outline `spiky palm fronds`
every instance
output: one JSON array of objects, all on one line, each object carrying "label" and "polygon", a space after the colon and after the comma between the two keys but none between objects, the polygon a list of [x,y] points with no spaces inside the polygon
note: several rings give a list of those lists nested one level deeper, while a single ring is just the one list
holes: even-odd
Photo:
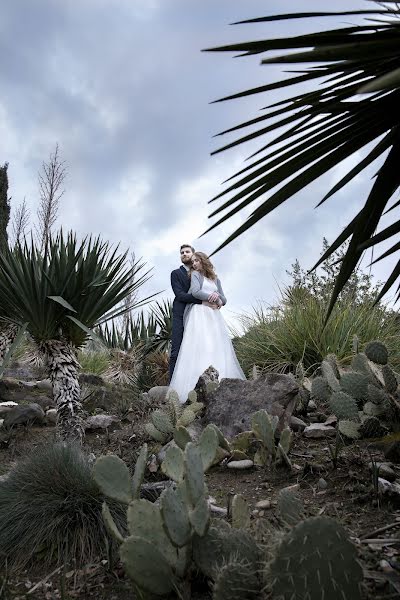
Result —
[{"label": "spiky palm fronds", "polygon": [[[311,84],[306,91],[300,90],[287,98],[266,107],[263,114],[220,133],[224,135],[251,127],[250,132],[219,148],[213,154],[272,133],[273,139],[267,139],[251,157],[249,164],[229,179],[227,188],[214,198],[225,200],[210,215],[219,217],[208,231],[257,201],[261,201],[244,223],[228,237],[218,250],[239,236],[309,184],[344,160],[364,150],[364,156],[321,198],[320,205],[350,182],[376,160],[380,159],[375,180],[363,207],[318,261],[317,267],[346,240],[351,239],[331,296],[328,314],[365,250],[385,240],[393,240],[393,236],[400,232],[400,221],[394,219],[391,225],[376,233],[383,213],[399,205],[397,200],[387,209],[389,203],[400,185],[400,118],[398,108],[400,97],[400,18],[400,7],[395,1],[371,4],[364,10],[283,14],[251,19],[241,23],[271,23],[302,18],[363,15],[367,18],[362,24],[289,37],[263,39],[208,49],[212,51],[239,53],[241,57],[273,52],[275,54],[262,59],[261,64],[301,65],[295,76],[276,81],[223,98],[219,102],[288,87],[291,91],[297,85]],[[400,275],[400,260],[383,286],[378,299],[386,293]],[[396,242],[374,262],[400,250],[400,243]]]}]

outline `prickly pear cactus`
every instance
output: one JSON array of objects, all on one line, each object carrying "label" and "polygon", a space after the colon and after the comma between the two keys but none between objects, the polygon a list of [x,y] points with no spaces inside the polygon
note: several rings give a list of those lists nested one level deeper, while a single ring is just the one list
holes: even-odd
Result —
[{"label": "prickly pear cactus", "polygon": [[[180,428],[189,426],[195,419],[198,413],[202,410],[204,405],[197,401],[197,393],[193,390],[189,393],[190,397],[190,404],[187,406],[182,405],[177,394],[174,390],[169,389],[164,409],[156,409],[150,416],[151,422],[145,424],[145,431],[157,442],[164,444],[171,440],[175,435],[175,431]],[[184,434],[181,433],[178,437],[179,441],[184,445]]]},{"label": "prickly pear cactus", "polygon": [[331,394],[331,389],[327,381],[324,377],[318,376],[313,378],[311,384],[311,395],[312,399],[319,403],[323,403],[327,402]]},{"label": "prickly pear cactus", "polygon": [[298,495],[289,487],[281,489],[278,496],[277,506],[281,519],[289,525],[295,525],[301,521],[304,517],[304,504]]},{"label": "prickly pear cactus", "polygon": [[321,362],[321,372],[323,376],[326,380],[332,392],[339,391],[340,389],[340,384],[335,372],[330,362],[329,363],[326,359]]},{"label": "prickly pear cactus", "polygon": [[338,425],[338,429],[340,433],[347,438],[353,440],[358,439],[360,436],[359,428],[360,429],[359,423],[349,420],[339,420]]},{"label": "prickly pear cactus", "polygon": [[215,577],[215,582],[213,588],[213,600],[254,600],[260,598],[261,594],[261,583],[259,575],[254,566],[245,561],[240,561],[232,557],[231,560],[217,569]]},{"label": "prickly pear cactus", "polygon": [[249,526],[250,522],[250,511],[247,502],[241,494],[237,494],[232,498],[231,509],[231,514],[232,526],[237,529],[245,529]]},{"label": "prickly pear cactus", "polygon": [[328,362],[331,366],[335,376],[338,379],[340,379],[340,371],[337,357],[334,353],[330,353],[325,357],[325,361]]},{"label": "prickly pear cactus", "polygon": [[348,371],[350,372],[343,373],[340,382],[340,386],[343,392],[347,393],[351,396],[356,400],[361,402],[366,400],[368,391],[368,380],[366,376],[361,373],[354,371]]},{"label": "prickly pear cactus", "polygon": [[382,342],[376,341],[372,341],[366,345],[365,349],[365,353],[369,360],[377,364],[382,365],[386,365],[388,361],[388,351],[386,346]]},{"label": "prickly pear cactus", "polygon": [[384,380],[385,387],[386,391],[390,394],[394,394],[397,390],[398,384],[396,376],[394,372],[389,365],[385,364],[382,368],[382,373]]},{"label": "prickly pear cactus", "polygon": [[298,600],[306,598],[313,600],[335,600],[339,598],[350,600],[362,600],[360,587],[363,576],[362,569],[357,560],[356,549],[350,541],[343,527],[337,522],[330,518],[321,516],[309,518],[295,526],[283,539],[270,566],[270,578],[273,597],[285,600]]},{"label": "prickly pear cactus", "polygon": [[367,397],[368,401],[382,407],[389,408],[390,404],[390,399],[386,391],[375,386],[369,383],[367,393]]},{"label": "prickly pear cactus", "polygon": [[387,428],[383,426],[378,418],[374,416],[368,416],[364,418],[359,430],[361,438],[378,438],[384,436],[388,432]]},{"label": "prickly pear cactus", "polygon": [[338,392],[333,393],[329,401],[330,407],[333,413],[337,416],[339,420],[352,420],[357,421],[359,420],[358,409],[356,401],[349,395],[341,391],[336,391]]},{"label": "prickly pear cactus", "polygon": [[367,377],[369,383],[377,387],[380,387],[380,383],[371,367],[371,363],[367,357],[364,353],[358,353],[352,358],[351,365],[352,370],[360,373],[364,373]]}]

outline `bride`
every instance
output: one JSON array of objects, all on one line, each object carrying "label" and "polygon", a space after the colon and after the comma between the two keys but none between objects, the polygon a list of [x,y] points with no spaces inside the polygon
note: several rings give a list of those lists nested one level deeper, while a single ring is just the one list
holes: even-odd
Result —
[{"label": "bride", "polygon": [[169,386],[177,392],[182,403],[186,401],[190,390],[194,389],[200,375],[211,365],[218,370],[220,379],[225,378],[231,378],[246,379],[237,359],[225,322],[219,309],[227,303],[219,280],[212,264],[207,255],[201,252],[194,252],[192,259],[192,268],[190,272],[191,282],[189,293],[201,300],[206,301],[211,297],[214,303],[188,304],[185,309],[184,318],[184,335],[171,381]]}]

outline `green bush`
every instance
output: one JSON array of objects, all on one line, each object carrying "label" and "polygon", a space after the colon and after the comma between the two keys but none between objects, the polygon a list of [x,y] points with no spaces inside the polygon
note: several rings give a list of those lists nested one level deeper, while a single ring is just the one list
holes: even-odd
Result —
[{"label": "green bush", "polygon": [[252,367],[256,365],[263,369],[285,372],[294,371],[297,363],[301,360],[307,370],[314,371],[327,354],[334,353],[343,365],[351,361],[353,335],[357,335],[362,345],[372,340],[380,339],[388,348],[394,368],[400,366],[400,349],[398,345],[399,323],[396,314],[380,306],[374,306],[369,302],[359,304],[354,302],[350,297],[337,303],[326,325],[324,327],[327,305],[311,294],[304,294],[291,299],[290,303],[283,302],[280,306],[268,307],[262,304],[254,309],[252,314],[241,315],[242,336],[236,335],[234,343],[238,358],[245,372],[249,373]]},{"label": "green bush", "polygon": [[111,361],[110,354],[108,350],[87,350],[85,349],[78,352],[78,356],[77,356],[82,372],[86,373],[90,373],[98,375],[102,375],[106,371],[109,366]]},{"label": "green bush", "polygon": [[[109,537],[104,526],[101,512],[102,504],[104,499],[92,477],[91,468],[86,457],[77,446],[62,444],[39,447],[29,458],[19,462],[5,481],[0,483],[0,568],[6,564],[11,569],[21,567],[36,561],[43,566],[60,563],[67,563],[73,558],[81,565],[106,552],[106,540],[111,544],[115,543]],[[126,527],[126,510],[116,502],[107,502],[115,520],[124,531]]]}]

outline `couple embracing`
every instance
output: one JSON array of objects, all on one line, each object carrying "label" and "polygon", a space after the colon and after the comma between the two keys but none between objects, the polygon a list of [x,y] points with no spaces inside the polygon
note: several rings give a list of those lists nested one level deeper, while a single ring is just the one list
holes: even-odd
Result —
[{"label": "couple embracing", "polygon": [[233,378],[246,379],[238,362],[220,309],[227,303],[221,284],[207,255],[201,252],[196,252],[192,246],[184,244],[180,249],[181,267],[171,272],[171,283],[174,294],[173,309],[172,338],[170,358],[170,387],[177,392],[182,403],[186,402],[190,390],[194,389],[200,375],[211,365],[218,370],[220,378]]}]

